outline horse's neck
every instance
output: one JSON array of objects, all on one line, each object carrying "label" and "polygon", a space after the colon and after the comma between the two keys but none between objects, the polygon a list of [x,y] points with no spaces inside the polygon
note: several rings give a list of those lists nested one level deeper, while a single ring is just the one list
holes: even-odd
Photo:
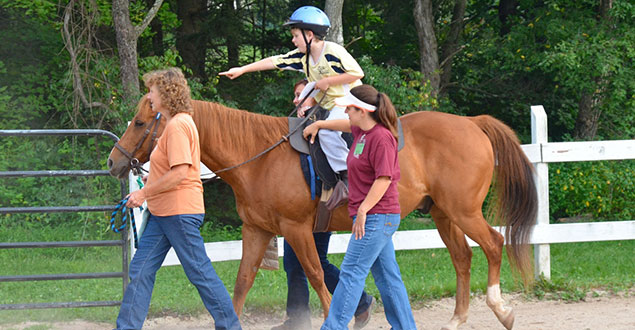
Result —
[{"label": "horse's neck", "polygon": [[[213,171],[222,169],[236,165],[249,159],[272,145],[285,134],[286,124],[285,118],[278,118],[254,114],[244,111],[228,108],[221,105],[202,101],[194,101],[194,120],[198,128],[201,147],[201,161]],[[225,173],[240,173],[239,168]]]}]

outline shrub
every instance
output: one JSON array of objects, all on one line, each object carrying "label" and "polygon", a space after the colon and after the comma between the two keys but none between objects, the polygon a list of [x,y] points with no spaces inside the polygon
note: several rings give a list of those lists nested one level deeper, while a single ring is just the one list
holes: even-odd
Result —
[{"label": "shrub", "polygon": [[559,218],[581,216],[590,216],[598,220],[632,220],[635,213],[635,163],[631,159],[621,161],[610,161],[588,162],[558,163],[549,165],[550,213],[553,221]]}]

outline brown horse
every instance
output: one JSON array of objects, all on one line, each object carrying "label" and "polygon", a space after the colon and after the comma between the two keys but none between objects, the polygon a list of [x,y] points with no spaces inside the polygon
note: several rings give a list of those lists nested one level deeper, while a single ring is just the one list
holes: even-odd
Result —
[{"label": "brown horse", "polygon": [[[508,252],[512,264],[526,278],[530,278],[531,266],[527,242],[529,230],[535,219],[537,207],[537,197],[533,177],[533,167],[525,156],[513,131],[501,122],[489,116],[463,117],[437,112],[420,112],[401,116],[406,145],[399,154],[401,173],[399,188],[402,217],[417,209],[428,209],[449,252],[457,275],[457,296],[454,314],[445,329],[455,329],[466,320],[468,315],[472,250],[466,241],[465,234],[481,246],[488,260],[488,278],[487,303],[504,326],[509,329],[513,326],[514,314],[501,298],[499,282],[504,237],[489,225],[482,212],[482,205],[494,177],[494,187],[497,192],[491,203],[495,206],[495,216],[507,226]],[[286,142],[261,157],[242,166],[219,174],[233,189],[238,212],[243,222],[243,255],[237,276],[233,299],[235,311],[240,315],[248,292],[252,285],[268,242],[275,235],[282,235],[293,248],[321,302],[326,317],[331,298],[323,280],[323,275],[312,234],[317,201],[312,199],[300,168],[298,153]],[[288,132],[288,119],[251,113],[201,101],[193,101],[194,112],[193,117],[199,131],[202,162],[214,172],[238,164],[272,145]],[[144,96],[139,105],[138,112],[119,142],[119,147],[112,150],[108,162],[111,175],[125,178],[130,168],[130,158],[135,157],[143,162],[148,160],[151,138],[145,139],[144,131],[150,131],[154,114]],[[344,205],[335,211],[330,230],[351,230],[352,223]],[[166,122],[161,121],[159,135]],[[121,149],[132,155],[126,156]]]}]

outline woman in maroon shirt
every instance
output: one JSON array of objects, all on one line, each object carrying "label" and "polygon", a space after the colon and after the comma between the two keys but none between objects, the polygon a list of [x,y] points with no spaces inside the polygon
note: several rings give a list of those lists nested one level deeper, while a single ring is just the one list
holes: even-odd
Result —
[{"label": "woman in maroon shirt", "polygon": [[397,183],[400,177],[398,158],[397,127],[397,114],[388,96],[366,84],[352,89],[346,96],[336,99],[336,104],[345,108],[350,120],[317,121],[304,130],[304,137],[311,137],[311,143],[320,128],[353,132],[354,141],[347,158],[349,181],[349,213],[353,220],[352,235],[340,271],[340,280],[334,293],[328,316],[321,329],[326,330],[347,329],[361,295],[368,272],[371,271],[384,303],[386,317],[393,329],[417,329],[407,295],[396,260],[392,237],[400,222],[400,210]]}]

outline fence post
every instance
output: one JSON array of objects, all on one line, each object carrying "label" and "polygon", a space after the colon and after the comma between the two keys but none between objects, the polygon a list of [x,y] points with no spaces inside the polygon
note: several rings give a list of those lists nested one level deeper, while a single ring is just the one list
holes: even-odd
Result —
[{"label": "fence post", "polygon": [[[536,226],[549,225],[549,176],[547,163],[543,162],[542,145],[548,143],[548,138],[547,117],[543,106],[531,106],[531,118],[532,144],[540,144],[540,162],[534,164],[536,172],[536,176],[535,181],[538,194],[538,212],[536,222]],[[534,244],[534,274],[537,280],[541,275],[550,280],[550,244]]]}]

